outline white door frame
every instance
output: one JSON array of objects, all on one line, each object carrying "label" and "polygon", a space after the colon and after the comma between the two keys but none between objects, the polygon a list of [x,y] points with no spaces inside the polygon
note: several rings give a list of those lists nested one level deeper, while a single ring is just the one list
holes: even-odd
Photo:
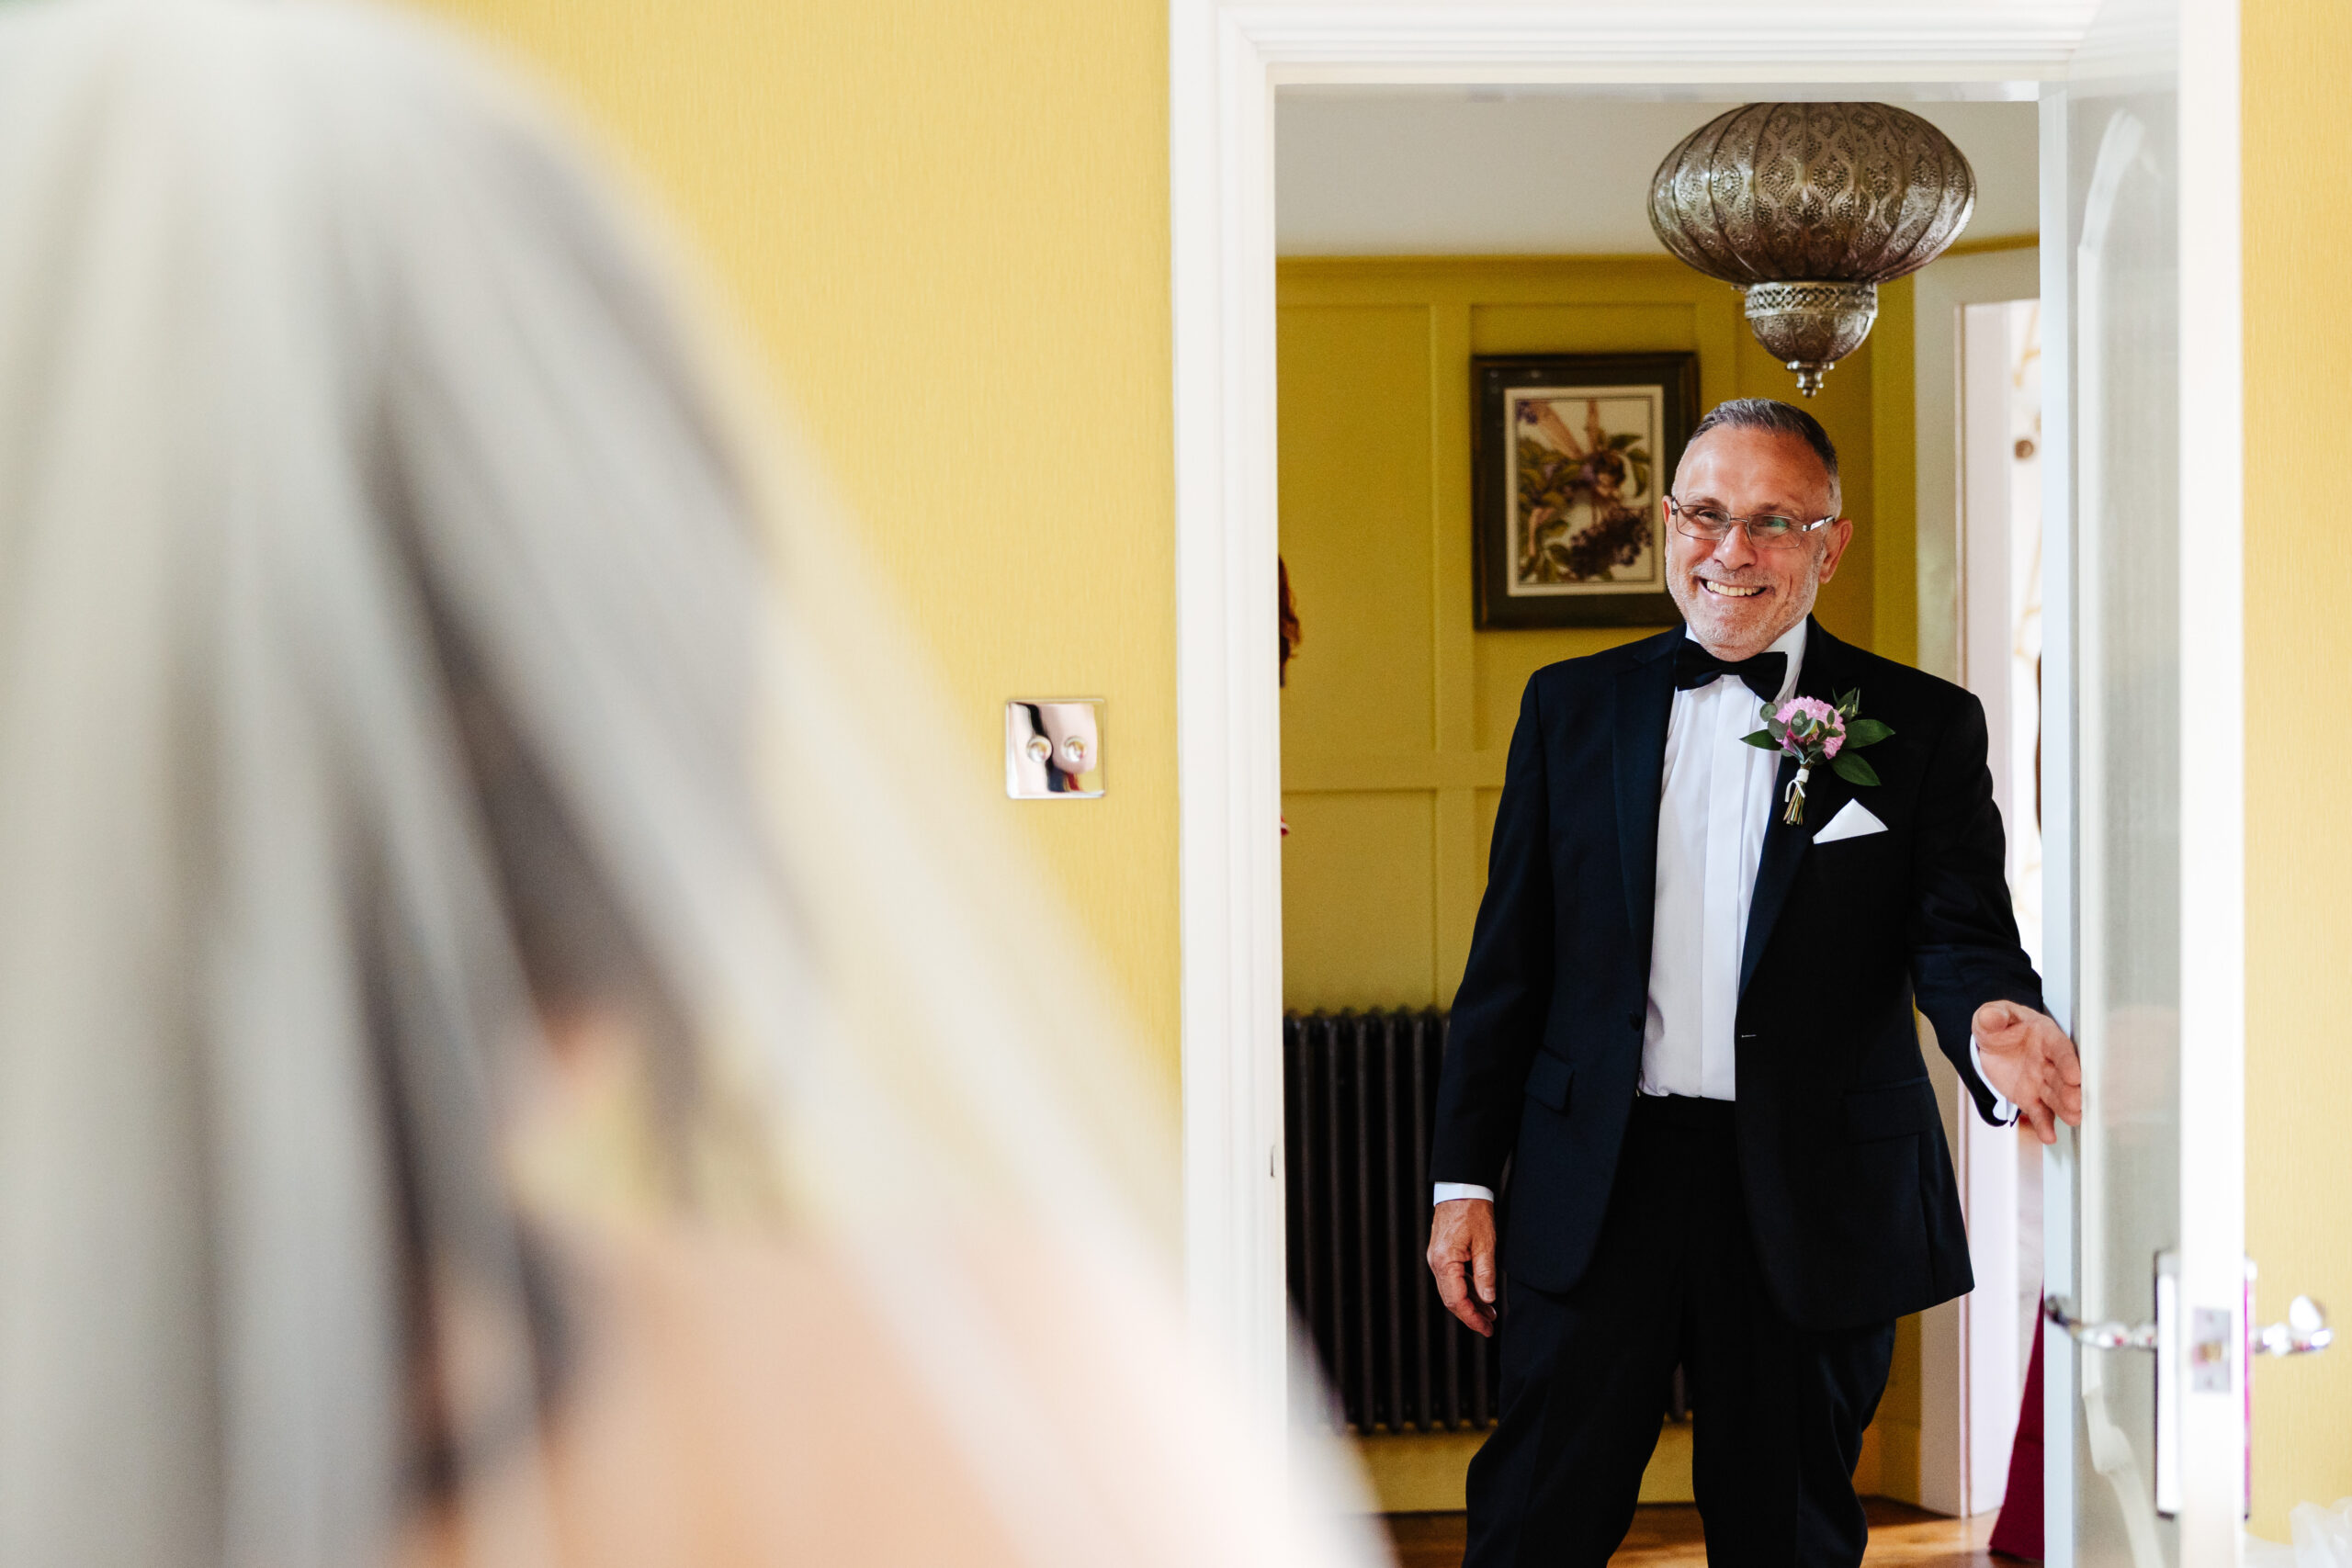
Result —
[{"label": "white door frame", "polygon": [[[1936,1080],[1962,1197],[1978,1292],[1928,1311],[1921,1324],[1921,1417],[1919,1503],[1935,1511],[1964,1517],[1997,1506],[2004,1491],[2030,1343],[2017,1344],[2014,1293],[2018,1283],[2017,1134],[1987,1125],[1968,1107],[1955,1075],[1931,1052],[1928,1067]],[[1916,277],[1913,292],[1918,668],[1963,684],[1971,684],[1959,626],[1970,600],[1962,510],[1960,309],[1968,304],[2039,297],[2040,264],[2036,246],[1949,257]],[[2006,735],[2006,694],[1982,690],[1996,737]]]},{"label": "white door frame", "polygon": [[[1974,84],[2061,80],[2093,6],[2087,0],[1898,0],[1472,4],[1390,4],[1376,0],[1170,0],[1170,218],[1175,448],[1182,1055],[1187,1284],[1195,1325],[1226,1352],[1271,1419],[1283,1405],[1286,1356],[1280,1054],[1279,730],[1273,672],[1276,520],[1272,92],[1284,83]],[[2237,299],[2235,0],[2191,0],[2181,122],[2189,188],[2184,190],[2183,297]],[[2184,894],[2243,931],[2242,782],[2233,767],[2199,763],[2183,799],[2211,829],[2186,852]],[[2242,1099],[2242,952],[2235,980],[2208,973],[2184,991],[2185,1092]],[[2183,334],[2183,386],[2206,430],[2239,424],[2236,310],[2210,310]],[[2238,601],[2215,583],[2216,615],[2189,632],[2183,700],[2234,703],[2242,682]],[[2211,528],[2235,530],[2240,503],[2234,443],[2213,442],[2233,459],[2184,476],[2183,504],[2201,507],[2205,582],[2221,557],[2234,581],[2236,555]],[[2209,1183],[2208,1223],[2242,1227],[2243,1164],[2212,1148],[2191,1156]],[[2069,671],[2062,655],[2050,661],[2054,684]],[[2053,887],[2052,919],[2072,907]]]},{"label": "white door frame", "polygon": [[1175,457],[1185,1268],[1194,1323],[1226,1352],[1269,1414],[1283,1402],[1286,1354],[1282,1145],[1279,725],[1273,672],[1276,518],[1272,107],[1275,86],[1294,83],[1950,84],[2034,83],[2062,74],[2092,6],[2085,0],[1848,0],[1847,4],[1690,3],[1386,4],[1379,0],[1304,0],[1279,6],[1228,0],[1170,0],[1170,172]]},{"label": "white door frame", "polygon": [[[2184,1398],[2181,1434],[2187,1482],[2178,1546],[2182,1562],[2234,1562],[2245,1509],[2246,1397],[2245,1252],[2245,764],[2234,748],[2182,746],[2181,754],[2181,1189],[2184,1305],[2227,1311],[2233,1327],[2232,1392]],[[2193,591],[2200,613],[2181,615],[2180,701],[2184,725],[2244,712],[2244,412],[2240,24],[2237,0],[2191,0],[2184,6],[2180,43],[2180,429],[2200,438],[2181,443],[2179,578],[2185,608]]]}]

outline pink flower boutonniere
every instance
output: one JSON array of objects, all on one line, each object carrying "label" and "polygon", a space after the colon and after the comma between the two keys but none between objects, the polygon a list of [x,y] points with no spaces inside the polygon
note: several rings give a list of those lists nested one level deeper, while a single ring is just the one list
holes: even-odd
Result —
[{"label": "pink flower boutonniere", "polygon": [[1859,690],[1843,695],[1835,705],[1819,698],[1797,696],[1776,707],[1767,702],[1759,711],[1766,728],[1743,738],[1748,745],[1794,757],[1799,766],[1786,792],[1787,804],[1781,821],[1800,826],[1804,819],[1804,790],[1813,768],[1826,762],[1838,776],[1858,786],[1876,785],[1881,782],[1872,766],[1854,751],[1886,739],[1894,732],[1884,722],[1859,717]]}]

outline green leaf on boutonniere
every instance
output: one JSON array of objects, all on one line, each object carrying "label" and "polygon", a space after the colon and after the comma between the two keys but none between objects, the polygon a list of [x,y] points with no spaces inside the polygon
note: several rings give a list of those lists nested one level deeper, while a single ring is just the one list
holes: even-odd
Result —
[{"label": "green leaf on boutonniere", "polygon": [[1870,746],[1890,737],[1894,732],[1888,725],[1876,719],[1854,718],[1848,725],[1846,744],[1848,748]]},{"label": "green leaf on boutonniere", "polygon": [[1832,770],[1842,779],[1858,786],[1878,785],[1881,781],[1869,762],[1847,750],[1842,750],[1831,762]]},{"label": "green leaf on boutonniere", "polygon": [[1860,694],[1858,688],[1846,694],[1836,701],[1835,706],[1841,715],[1849,719],[1852,718],[1859,710]]},{"label": "green leaf on boutonniere", "polygon": [[1781,744],[1772,735],[1770,729],[1761,729],[1742,738],[1745,743],[1766,750],[1778,750]]}]

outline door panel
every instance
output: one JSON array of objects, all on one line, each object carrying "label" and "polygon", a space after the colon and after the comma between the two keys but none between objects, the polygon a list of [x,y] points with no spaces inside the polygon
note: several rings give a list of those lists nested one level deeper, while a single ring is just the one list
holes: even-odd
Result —
[{"label": "door panel", "polygon": [[[2044,1363],[2051,1385],[2049,1561],[2088,1568],[2153,1568],[2227,1560],[2244,1460],[2241,1427],[2243,1359],[2236,1302],[2212,1283],[2242,1273],[2240,1229],[2206,1224],[2241,1145],[2238,1101],[2203,1090],[2184,1100],[2184,1043],[2201,1072],[2242,1049],[2238,1036],[2213,1025],[2242,964],[2231,921],[2211,908],[2213,869],[2234,872],[2239,827],[2210,808],[2214,757],[2233,767],[2238,741],[2232,718],[2185,711],[2183,647],[2199,650],[2189,672],[2209,684],[2217,648],[2235,670],[2236,506],[2183,508],[2184,473],[2200,478],[2200,461],[2236,470],[2235,365],[2222,378],[2184,276],[2184,256],[2204,257],[2183,210],[2210,199],[2209,171],[2184,164],[2182,0],[2107,0],[2045,119],[2046,222],[2063,215],[2069,419],[2071,552],[2052,576],[2048,605],[2063,612],[2072,724],[2059,769],[2072,877],[2052,900],[2052,962],[2084,1060],[2085,1123],[2052,1159],[2050,1277],[2079,1319],[2131,1327],[2165,1324],[2162,1343],[2097,1349],[2053,1337]],[[2233,275],[2205,310],[2237,310]],[[2199,870],[2193,908],[2184,865]],[[2211,62],[2186,60],[2192,83]]]},{"label": "door panel", "polygon": [[[2069,95],[2069,180],[2083,193],[2075,248],[2077,534],[2078,1038],[2085,1066],[2086,1115],[2080,1135],[2076,1296],[2082,1316],[2139,1324],[2154,1319],[2155,1258],[2178,1243],[2179,674],[2177,287],[2174,107],[2169,83],[2128,79]],[[2079,1359],[2077,1562],[2085,1568],[2151,1568],[2177,1561],[2172,1529],[2154,1509],[2155,1411],[2152,1354],[2092,1350]]]}]

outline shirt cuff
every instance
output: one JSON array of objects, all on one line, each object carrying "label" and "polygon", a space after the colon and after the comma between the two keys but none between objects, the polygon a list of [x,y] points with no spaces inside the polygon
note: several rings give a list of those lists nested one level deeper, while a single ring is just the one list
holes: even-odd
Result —
[{"label": "shirt cuff", "polygon": [[1982,1062],[1981,1046],[1972,1032],[1970,1043],[1971,1063],[1980,1081],[1984,1082],[1994,1097],[1993,1120],[2000,1125],[2014,1125],[2019,1117],[2018,1108],[1999,1093],[1984,1077]]},{"label": "shirt cuff", "polygon": [[1477,1184],[1438,1182],[1433,1185],[1432,1206],[1453,1201],[1472,1200],[1494,1201],[1495,1195],[1491,1189]]}]

